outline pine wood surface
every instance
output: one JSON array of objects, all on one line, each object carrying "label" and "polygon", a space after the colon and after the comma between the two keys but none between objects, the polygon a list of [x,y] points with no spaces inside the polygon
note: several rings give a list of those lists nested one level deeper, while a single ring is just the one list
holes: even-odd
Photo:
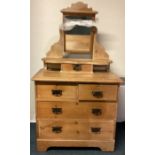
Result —
[{"label": "pine wood surface", "polygon": [[80,65],[80,68],[82,68],[78,71],[74,70],[74,64],[62,64],[61,70],[63,71],[70,72],[87,72],[91,73],[93,69],[92,66],[93,65],[87,64]]},{"label": "pine wood surface", "polygon": [[[51,101],[58,100],[63,100],[61,101],[72,99],[70,100],[75,100],[77,97],[77,86],[75,85],[67,85],[57,84],[43,83],[39,83],[41,84],[37,84],[36,86],[37,92],[37,96],[35,97],[39,100],[48,100],[46,101],[51,100]],[[61,90],[62,92],[63,93],[59,96],[57,96],[53,94],[52,93],[53,90]]]},{"label": "pine wood surface", "polygon": [[[43,101],[41,103],[41,101],[37,103],[37,119],[77,119],[102,120],[114,120],[116,119],[117,103],[113,102],[90,102],[92,101],[82,102],[60,101],[51,102]],[[57,112],[56,110],[58,109],[59,111]]]},{"label": "pine wood surface", "polygon": [[57,140],[53,139],[55,140],[49,139],[37,139],[37,150],[40,151],[46,151],[48,147],[52,146],[59,147],[98,147],[103,151],[114,151],[115,144],[115,140]]},{"label": "pine wood surface", "polygon": [[72,15],[77,14],[80,15],[78,14],[84,15],[88,15],[86,16],[90,15],[94,15],[97,14],[97,11],[95,11],[91,8],[88,7],[88,5],[82,2],[75,2],[77,3],[73,3],[71,6],[61,10],[62,13],[66,15],[67,14],[68,15]]},{"label": "pine wood surface", "polygon": [[68,51],[75,53],[80,53],[78,52],[86,53],[84,52],[88,53],[93,50],[90,48],[92,44],[91,40],[91,36],[89,35],[65,35],[65,44],[66,42],[65,49],[63,50]]},{"label": "pine wood surface", "polygon": [[70,59],[64,58],[43,58],[42,60],[46,62],[44,63],[59,63],[64,64],[62,63],[66,64],[64,63],[69,64],[67,63],[72,64],[90,64],[99,65],[103,65],[107,64],[107,65],[111,63],[112,61],[111,60],[103,59],[99,60],[101,59],[94,60],[90,59],[76,59],[68,58]]},{"label": "pine wood surface", "polygon": [[[76,140],[93,140],[113,140],[114,136],[113,134],[115,129],[114,126],[115,121],[94,121],[80,120],[74,119],[76,120],[71,119],[63,120],[65,119],[60,120],[56,119],[52,120],[47,119],[45,120],[38,120],[37,122],[38,126],[37,127],[39,132],[38,133],[38,138],[52,139],[63,140],[61,139]],[[51,130],[55,127],[61,127],[61,131],[59,132],[55,132]],[[98,132],[94,132],[93,133],[92,128],[98,128],[101,130]]]},{"label": "pine wood surface", "polygon": [[[97,100],[95,101],[103,100],[108,101],[108,100],[112,101],[116,101],[117,99],[117,92],[118,86],[116,85],[110,85],[94,84],[79,84],[79,92],[78,90],[79,94],[79,100]],[[104,96],[98,97],[100,98],[93,96],[92,92],[94,91],[99,91],[104,94],[102,95]]]},{"label": "pine wood surface", "polygon": [[42,81],[51,82],[49,81],[58,82],[76,82],[93,83],[99,83],[110,84],[108,83],[115,84],[121,84],[123,81],[116,75],[110,72],[98,73],[85,73],[81,74],[77,73],[68,73],[62,72],[50,71],[43,69],[40,70],[40,71],[33,76],[32,80],[37,81]]},{"label": "pine wood surface", "polygon": [[[53,146],[92,146],[99,147],[105,151],[114,151],[115,128],[117,111],[117,100],[118,84],[105,84],[107,85],[90,83],[88,84],[71,83],[61,82],[48,82],[43,80],[36,83],[36,108],[37,130],[37,147],[38,151],[45,151],[48,147]],[[92,90],[103,91],[105,96],[103,97],[108,97],[107,100],[108,102],[103,101],[97,102],[98,98],[92,98]],[[51,90],[62,90],[62,95],[58,96],[54,96],[51,92]],[[61,128],[61,132],[55,133],[52,129],[57,127]],[[91,130],[95,128],[100,129],[98,132],[94,132]],[[81,97],[87,101],[80,101]],[[52,110],[56,110],[59,109],[56,113]],[[112,98],[115,102],[111,102]]]}]

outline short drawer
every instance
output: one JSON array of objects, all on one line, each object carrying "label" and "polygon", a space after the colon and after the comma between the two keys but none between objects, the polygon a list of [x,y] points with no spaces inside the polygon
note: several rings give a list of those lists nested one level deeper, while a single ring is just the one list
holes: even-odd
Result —
[{"label": "short drawer", "polygon": [[100,100],[109,101],[107,100],[112,101],[116,101],[117,99],[117,94],[118,86],[116,85],[108,85],[92,84],[80,84],[79,87],[79,100]]},{"label": "short drawer", "polygon": [[59,100],[58,101],[64,100],[62,101],[66,100],[70,100],[69,99],[73,100],[77,98],[77,86],[75,85],[64,85],[59,84],[55,85],[57,84],[45,83],[40,83],[42,84],[37,84],[36,87],[37,91],[36,89],[36,98],[39,100],[48,101],[52,101],[57,100],[55,101]]},{"label": "short drawer", "polygon": [[62,71],[66,71],[77,72],[92,72],[92,65],[90,64],[62,64]]},{"label": "short drawer", "polygon": [[72,140],[110,140],[114,138],[115,122],[113,121],[105,121],[101,122],[97,121],[93,122],[74,120],[58,120],[60,121],[52,120],[39,120],[37,126],[38,124],[37,128],[39,133],[38,136],[38,138],[50,139],[61,140],[65,139]]},{"label": "short drawer", "polygon": [[62,119],[66,119],[70,118],[75,119],[96,119],[107,120],[111,120],[116,119],[117,103],[113,102],[78,102],[80,103],[72,102],[38,102],[37,105],[37,118],[42,119],[49,119],[47,118],[56,119],[54,118]]}]

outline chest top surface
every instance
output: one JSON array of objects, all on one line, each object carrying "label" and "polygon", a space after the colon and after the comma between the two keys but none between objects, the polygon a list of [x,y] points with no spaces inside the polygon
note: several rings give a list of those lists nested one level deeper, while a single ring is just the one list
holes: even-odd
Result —
[{"label": "chest top surface", "polygon": [[55,82],[76,82],[93,83],[106,83],[121,84],[122,82],[122,80],[116,75],[110,72],[98,73],[93,74],[87,73],[81,73],[83,74],[78,73],[58,72],[50,71],[43,69],[42,69],[36,73],[35,76],[33,76],[32,80],[37,81]]}]

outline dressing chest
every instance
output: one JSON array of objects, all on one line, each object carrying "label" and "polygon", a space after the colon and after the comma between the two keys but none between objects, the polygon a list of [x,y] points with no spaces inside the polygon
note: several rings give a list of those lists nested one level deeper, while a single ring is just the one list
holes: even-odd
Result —
[{"label": "dressing chest", "polygon": [[52,45],[51,49],[46,55],[46,57],[42,59],[44,67],[39,72],[34,75],[33,80],[35,81],[36,111],[36,131],[37,151],[46,151],[48,147],[98,147],[104,151],[114,151],[117,109],[118,91],[121,80],[118,76],[110,72],[110,65],[111,61],[105,50],[97,41],[96,37],[97,33],[97,29],[94,25],[95,19],[97,12],[90,8],[85,4],[81,2],[78,2],[65,9],[61,10],[63,17],[63,22],[60,31],[60,38],[58,42]]}]

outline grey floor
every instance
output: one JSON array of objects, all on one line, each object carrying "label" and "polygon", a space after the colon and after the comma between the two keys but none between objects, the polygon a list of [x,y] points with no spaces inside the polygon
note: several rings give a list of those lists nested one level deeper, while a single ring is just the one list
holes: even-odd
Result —
[{"label": "grey floor", "polygon": [[30,151],[31,155],[125,155],[125,123],[117,123],[116,139],[116,143],[115,150],[114,152],[105,152],[99,150],[101,149],[95,148],[59,148],[53,147],[55,148],[49,148],[48,151],[44,152],[37,152],[36,150],[35,133],[35,125],[36,124],[32,123],[30,125]]}]

